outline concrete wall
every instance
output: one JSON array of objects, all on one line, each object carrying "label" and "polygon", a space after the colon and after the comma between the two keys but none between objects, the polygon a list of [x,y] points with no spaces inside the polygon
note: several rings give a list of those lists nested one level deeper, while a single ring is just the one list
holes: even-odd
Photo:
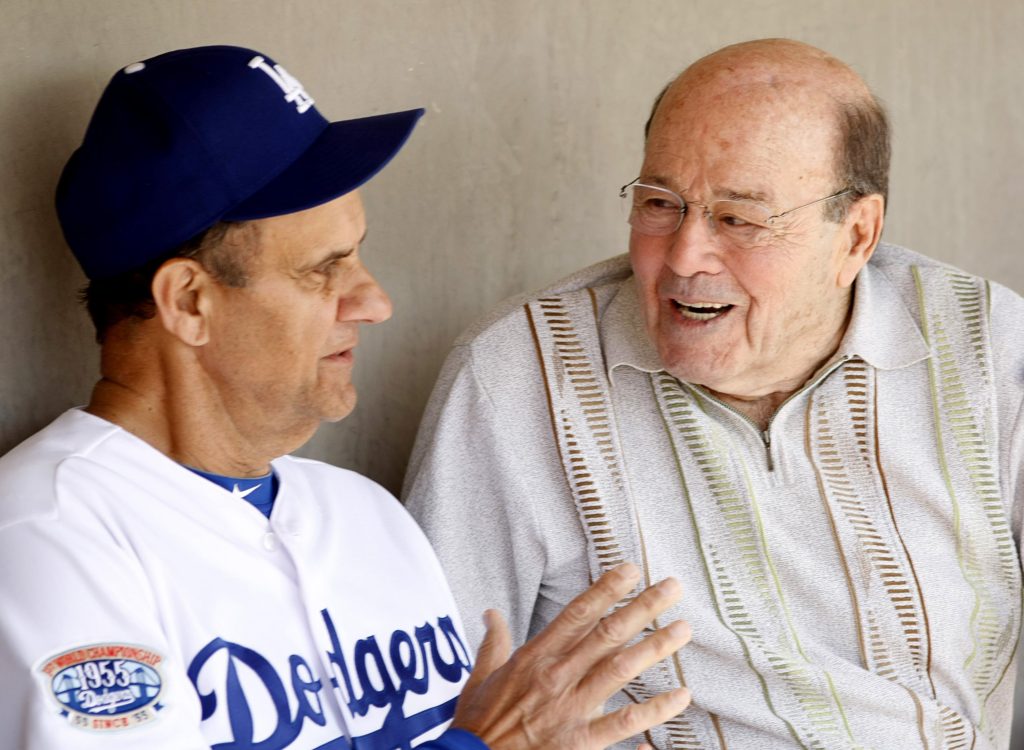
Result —
[{"label": "concrete wall", "polygon": [[348,421],[323,428],[303,453],[357,469],[397,490],[419,416],[445,352],[458,331],[499,299],[623,250],[626,234],[615,191],[638,171],[642,127],[652,96],[690,60],[727,43],[755,37],[790,36],[821,46],[854,65],[888,104],[897,135],[887,237],[1024,291],[1024,254],[1019,249],[1024,149],[1024,4],[1013,0],[790,0],[626,2],[619,0],[290,0],[0,0],[0,453],[19,442],[64,409],[87,399],[98,361],[86,319],[73,300],[83,278],[63,246],[51,207],[54,184],[105,82],[117,67],[167,49],[210,43],[234,43],[266,50],[300,78],[328,117],[342,118],[425,105],[428,111],[409,147],[365,192],[370,228],[364,256],[395,299],[395,319],[363,336],[360,355],[361,405]]}]

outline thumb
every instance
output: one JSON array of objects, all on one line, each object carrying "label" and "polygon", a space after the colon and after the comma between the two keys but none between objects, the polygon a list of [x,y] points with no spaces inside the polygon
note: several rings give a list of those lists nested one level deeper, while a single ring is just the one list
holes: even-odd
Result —
[{"label": "thumb", "polygon": [[509,657],[511,649],[511,636],[505,620],[497,610],[489,609],[484,612],[483,618],[486,629],[484,638],[478,650],[477,658],[464,690],[469,690],[485,680],[496,670],[506,663]]}]

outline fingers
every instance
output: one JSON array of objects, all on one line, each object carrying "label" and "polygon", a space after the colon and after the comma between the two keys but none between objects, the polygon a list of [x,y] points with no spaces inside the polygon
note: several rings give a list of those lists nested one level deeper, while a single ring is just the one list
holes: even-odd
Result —
[{"label": "fingers", "polygon": [[508,661],[511,649],[511,636],[505,619],[497,610],[487,609],[483,615],[486,631],[484,638],[478,650],[477,658],[464,690],[471,690]]},{"label": "fingers", "polygon": [[579,646],[578,650],[588,650],[593,654],[600,657],[624,645],[682,597],[682,587],[675,578],[668,578],[644,590],[632,602],[598,622],[584,643]]},{"label": "fingers", "polygon": [[580,681],[579,688],[580,695],[586,700],[602,701],[645,670],[680,649],[690,641],[691,631],[689,624],[684,621],[676,621],[646,637],[638,643],[615,653],[596,666]]},{"label": "fingers", "polygon": [[612,606],[631,592],[640,579],[640,570],[631,563],[625,563],[606,573],[585,591],[570,602],[563,610],[527,647],[552,653],[568,651],[585,637]]},{"label": "fingers", "polygon": [[641,732],[678,714],[689,702],[689,692],[684,689],[657,696],[644,703],[631,705],[607,716],[594,716],[608,697],[635,676],[683,646],[690,639],[689,625],[679,621],[653,632],[631,646],[626,646],[645,626],[679,599],[682,587],[672,578],[640,593],[633,601],[608,615],[609,608],[632,591],[639,578],[639,569],[628,563],[609,572],[574,600],[545,630],[510,657],[510,634],[501,615],[491,610],[485,613],[487,632],[479,651],[477,662],[457,704],[453,725],[473,732],[495,750],[517,750],[540,747],[606,747]]},{"label": "fingers", "polygon": [[[630,603],[599,621],[587,636],[578,643],[565,661],[564,668],[571,672],[582,674],[589,672],[591,667],[604,658],[618,651],[638,634],[659,615],[680,599],[682,591],[680,584],[673,577],[643,591]],[[623,685],[635,675],[631,675],[622,681]],[[619,688],[615,686],[609,691],[609,695]],[[602,701],[606,696],[599,696]]]},{"label": "fingers", "polygon": [[590,727],[594,747],[606,747],[642,732],[652,726],[663,723],[682,712],[690,704],[690,691],[684,687],[658,695],[642,703],[630,704],[593,722]]}]

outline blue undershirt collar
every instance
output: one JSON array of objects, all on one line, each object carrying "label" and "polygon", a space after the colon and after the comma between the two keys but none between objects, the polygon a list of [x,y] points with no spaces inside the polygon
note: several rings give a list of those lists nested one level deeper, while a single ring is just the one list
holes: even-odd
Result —
[{"label": "blue undershirt collar", "polygon": [[186,468],[197,475],[206,479],[226,490],[236,497],[243,499],[251,504],[265,516],[269,518],[277,492],[279,483],[277,475],[272,471],[261,477],[232,477],[208,472],[182,464]]}]

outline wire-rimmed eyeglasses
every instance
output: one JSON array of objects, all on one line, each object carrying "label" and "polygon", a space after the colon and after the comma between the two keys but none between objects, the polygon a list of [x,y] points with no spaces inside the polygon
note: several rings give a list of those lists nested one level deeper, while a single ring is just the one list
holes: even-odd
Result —
[{"label": "wire-rimmed eyeglasses", "polygon": [[620,188],[620,197],[626,200],[629,212],[628,222],[635,231],[645,235],[662,236],[673,234],[678,230],[691,206],[701,207],[713,233],[739,245],[755,245],[763,241],[778,220],[804,208],[829,201],[853,192],[853,188],[845,188],[832,194],[775,214],[766,206],[751,201],[722,199],[706,203],[687,201],[677,193],[667,188],[643,183],[638,178]]}]

